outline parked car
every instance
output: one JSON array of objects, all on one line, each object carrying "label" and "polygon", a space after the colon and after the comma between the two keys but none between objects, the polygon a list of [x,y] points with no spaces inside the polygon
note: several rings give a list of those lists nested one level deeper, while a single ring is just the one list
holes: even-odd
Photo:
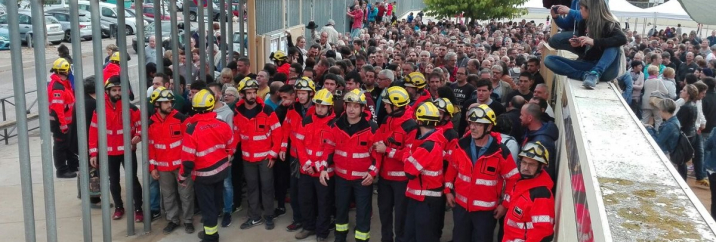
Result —
[{"label": "parked car", "polygon": [[[118,20],[114,19],[110,19],[102,18],[100,16],[100,25],[102,33],[102,38],[106,38],[110,36],[110,24],[116,24]],[[55,6],[47,8],[45,8],[45,12],[50,13],[56,11],[65,12],[69,12],[70,8],[66,5],[55,5]],[[84,10],[80,5],[80,10],[79,8],[78,13],[81,15],[85,15],[87,19],[89,19],[90,25],[92,17],[91,12]]]},{"label": "parked car", "polygon": [[[154,4],[144,4],[143,7],[142,11],[145,17],[150,18],[148,19],[154,20],[155,15],[157,11],[161,12],[161,8],[154,8]],[[165,12],[166,15],[160,15],[161,20],[171,20],[171,15],[170,17],[169,12]],[[133,4],[130,9],[135,9],[136,12],[136,6]],[[182,18],[177,16],[177,21],[182,21]]]},{"label": "parked car", "polygon": [[[18,12],[19,18],[19,28],[22,41],[26,43],[30,48],[33,44],[33,40],[32,19],[31,12],[27,10],[21,10]],[[64,33],[62,30],[62,26],[58,20],[51,16],[45,16],[45,25],[47,33],[46,37],[49,42],[53,44],[57,44],[61,43],[64,37]],[[7,28],[8,24],[8,14],[4,15],[0,15],[0,27],[4,27]]]},{"label": "parked car", "polygon": [[[193,1],[189,1],[189,6],[187,6],[189,9],[189,17],[190,21],[196,22],[198,19],[198,6]],[[220,16],[220,10],[218,5],[214,3],[213,8],[213,19],[214,21],[218,21]],[[204,17],[208,19],[209,13],[207,8],[204,8]]]},{"label": "parked car", "polygon": [[[46,11],[44,14],[52,16],[58,20],[62,26],[64,34],[64,41],[71,42],[71,28],[70,13],[69,9],[55,9]],[[91,21],[89,17],[83,13],[79,13],[79,19],[80,37],[83,39],[88,40],[92,38],[92,34]]]},{"label": "parked car", "polygon": [[9,50],[10,48],[10,43],[9,30],[5,27],[0,27],[0,50]]},{"label": "parked car", "polygon": [[[101,19],[108,21],[106,22],[118,23],[118,17],[116,5],[104,2],[99,2],[100,8]],[[125,9],[125,14],[126,34],[131,35],[135,33],[137,29],[136,20],[133,16],[135,16]],[[89,1],[80,1],[78,2],[80,10],[90,11],[90,5]],[[144,24],[147,25],[148,24],[147,20],[144,20]]]},{"label": "parked car", "polygon": [[[161,40],[157,39],[156,41],[161,41],[161,46],[166,50],[172,50],[171,41],[171,28],[172,26],[170,21],[162,21],[161,24],[162,35]],[[145,25],[145,30],[144,34],[145,38],[145,47],[148,43],[150,36],[155,36],[155,22],[153,22],[146,26]],[[183,46],[184,42],[183,34],[184,32],[184,24],[179,22],[177,26],[178,30],[177,35],[181,37],[178,40],[179,46]],[[132,47],[136,53],[138,48],[138,44],[136,36],[132,38]]]},{"label": "parked car", "polygon": [[235,52],[239,52],[242,44],[245,47],[244,50],[243,56],[248,56],[248,33],[244,32],[244,37],[242,42],[241,37],[241,32],[237,31],[233,33],[233,49]]},{"label": "parked car", "polygon": [[7,10],[6,6],[4,4],[0,4],[0,15],[6,14]]}]

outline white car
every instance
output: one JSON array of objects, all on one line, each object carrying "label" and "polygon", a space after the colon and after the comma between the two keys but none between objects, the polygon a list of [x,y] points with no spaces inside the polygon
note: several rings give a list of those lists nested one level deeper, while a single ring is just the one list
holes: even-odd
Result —
[{"label": "white car", "polygon": [[[117,9],[116,5],[104,2],[99,2],[101,19],[105,20],[109,22],[118,22],[118,18]],[[135,33],[137,29],[136,20],[131,13],[125,10],[125,14],[126,34],[131,35]],[[78,1],[79,9],[87,11],[90,11],[90,1]],[[144,19],[144,24],[145,26],[149,23]]]},{"label": "white car", "polygon": [[[35,43],[33,38],[34,34],[32,28],[32,19],[30,11],[25,10],[21,10],[18,12],[19,20],[19,28],[22,41],[30,47]],[[64,37],[64,33],[61,25],[59,21],[53,17],[49,16],[45,16],[45,25],[47,33],[47,41],[53,44],[57,44],[61,43]],[[7,27],[9,23],[8,20],[8,14],[4,15],[0,15],[0,27]]]}]

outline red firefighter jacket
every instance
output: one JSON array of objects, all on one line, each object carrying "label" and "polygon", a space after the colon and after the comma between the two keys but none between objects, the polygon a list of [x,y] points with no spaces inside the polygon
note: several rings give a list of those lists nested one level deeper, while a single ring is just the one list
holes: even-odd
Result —
[{"label": "red firefighter jacket", "polygon": [[443,135],[447,139],[444,148],[444,158],[447,162],[451,159],[451,155],[458,146],[459,135],[454,129],[452,121],[445,124],[437,127],[437,128]]},{"label": "red firefighter jacket", "polygon": [[416,100],[409,105],[406,109],[406,113],[409,113],[411,118],[414,118],[414,113],[415,111],[421,103],[432,100],[432,96],[431,95],[427,89],[425,89],[420,93],[417,94],[419,95]]},{"label": "red firefighter jacket", "polygon": [[289,63],[285,63],[277,67],[277,73],[283,73],[288,76],[290,71],[290,65]]},{"label": "red firefighter jacket", "polygon": [[[288,108],[285,118],[281,126],[282,128],[282,139],[281,143],[282,145],[280,151],[285,152],[288,146],[288,142],[290,139],[291,145],[305,138],[302,136],[298,136],[297,130],[298,131],[302,123],[304,117],[297,110],[301,105],[297,100],[292,107]],[[290,157],[297,157],[295,146],[296,145],[292,145],[290,150]],[[314,106],[310,106],[306,112],[305,116],[309,116],[315,112]],[[282,144],[286,144],[285,146]]]},{"label": "red firefighter jacket", "polygon": [[509,149],[501,143],[500,134],[492,131],[493,140],[489,145],[483,155],[478,157],[474,165],[472,161],[472,137],[466,136],[458,141],[459,148],[454,150],[445,178],[445,193],[449,193],[451,189],[455,191],[455,196],[457,203],[469,212],[476,211],[493,211],[499,204],[501,197],[505,199],[501,205],[507,207],[508,191],[503,195],[502,189],[504,180],[507,188],[512,187],[515,182],[519,177],[519,173],[511,156]]},{"label": "red firefighter jacket", "polygon": [[443,175],[443,150],[446,140],[440,131],[434,130],[429,133],[423,134],[421,138],[415,140],[409,153],[406,153],[404,157],[404,167],[406,173],[409,178],[406,191],[406,196],[419,201],[423,201],[425,196],[434,197],[441,197],[444,178]]},{"label": "red firefighter jacket", "polygon": [[103,71],[103,74],[104,82],[108,82],[106,81],[111,77],[116,75],[120,75],[120,70],[121,70],[119,65],[111,62],[108,62],[106,66]]},{"label": "red firefighter jacket", "polygon": [[150,117],[148,128],[149,152],[148,150],[149,164],[149,171],[157,170],[162,171],[173,171],[180,168],[182,162],[181,158],[182,152],[182,141],[185,130],[184,122],[188,118],[176,110],[172,110],[172,112],[163,119],[158,111]]},{"label": "red firefighter jacket", "polygon": [[553,195],[550,190],[553,186],[553,182],[546,171],[542,171],[538,176],[532,179],[522,179],[517,181],[513,188],[506,190],[511,190],[512,198],[507,208],[507,212],[505,216],[504,233],[503,242],[510,242],[522,241],[529,242],[552,241],[555,211],[555,203]]},{"label": "red firefighter jacket", "polygon": [[327,163],[334,150],[335,142],[330,125],[335,116],[333,112],[325,117],[319,117],[316,113],[312,113],[304,118],[297,134],[306,138],[299,140],[295,144],[300,164],[300,169],[301,174],[309,175],[308,170],[313,169],[314,173],[310,176],[319,177],[321,172],[325,170],[332,176],[333,170],[332,166]]},{"label": "red firefighter jacket", "polygon": [[56,74],[52,74],[50,78],[51,80],[48,86],[50,91],[48,91],[50,103],[49,107],[50,113],[50,119],[59,122],[61,130],[67,130],[69,125],[72,121],[75,100],[74,93],[68,80],[63,80]]},{"label": "red firefighter jacket", "polygon": [[405,153],[409,153],[411,146],[414,142],[416,135],[418,126],[416,121],[406,112],[399,116],[388,116],[386,122],[379,127],[374,136],[374,142],[383,142],[387,146],[385,154],[375,154],[382,157],[382,161],[379,167],[380,178],[393,181],[406,181],[404,169],[403,158]]},{"label": "red firefighter jacket", "polygon": [[268,159],[277,159],[282,146],[282,129],[277,117],[272,108],[264,104],[263,100],[256,98],[257,108],[260,110],[256,116],[248,119],[245,115],[247,111],[245,107],[243,99],[236,104],[236,113],[233,120],[234,124],[234,131],[236,137],[234,147],[236,147],[236,143],[242,143],[241,147],[243,160],[249,162],[259,162]]},{"label": "red firefighter jacket", "polygon": [[347,180],[355,180],[362,179],[366,175],[377,176],[381,161],[381,156],[374,152],[370,152],[374,139],[374,134],[377,130],[378,126],[375,122],[362,119],[356,124],[350,125],[346,116],[344,115],[333,121],[331,133],[333,134],[335,142],[335,148],[333,156],[333,162],[335,166],[335,171],[338,176]]},{"label": "red firefighter jacket", "polygon": [[[122,109],[121,100],[113,104],[108,95],[105,95],[106,126],[107,142],[107,152],[109,156],[123,155],[125,150],[123,138],[123,134]],[[98,152],[98,120],[97,113],[96,110],[93,114],[89,132],[89,149],[90,157],[96,157]],[[135,106],[130,104],[130,125],[132,137],[139,137],[141,133],[141,122],[139,109]]]},{"label": "red firefighter jacket", "polygon": [[185,180],[190,174],[195,181],[208,184],[222,181],[228,176],[231,164],[229,158],[235,151],[234,135],[229,125],[224,121],[217,119],[215,112],[209,112],[196,114],[187,122],[186,129],[182,139],[181,166],[179,180]]}]

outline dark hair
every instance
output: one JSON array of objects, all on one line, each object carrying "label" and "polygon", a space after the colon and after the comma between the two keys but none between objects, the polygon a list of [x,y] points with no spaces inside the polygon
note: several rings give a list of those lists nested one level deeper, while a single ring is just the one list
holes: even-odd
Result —
[{"label": "dark hair", "polygon": [[481,79],[477,81],[476,84],[475,89],[485,86],[489,89],[488,90],[492,91],[493,88],[492,85],[491,81],[487,79]]},{"label": "dark hair", "polygon": [[95,90],[95,77],[94,75],[90,75],[83,80],[84,90],[85,88],[85,94],[91,95],[96,93]]},{"label": "dark hair", "polygon": [[291,85],[282,85],[278,90],[279,93],[284,93],[293,94],[295,91],[294,87]]},{"label": "dark hair", "polygon": [[157,67],[155,63],[151,62],[146,64],[146,71],[148,78],[150,74],[151,73],[155,73],[156,76],[157,68]]},{"label": "dark hair", "polygon": [[296,70],[296,73],[298,73],[300,77],[303,71],[303,68],[301,64],[297,63],[292,63],[290,66],[290,68],[292,68]]},{"label": "dark hair", "polygon": [[169,83],[170,78],[169,76],[165,74],[160,72],[161,73],[157,73],[153,76],[156,77],[161,77],[162,79],[162,83],[165,84]]},{"label": "dark hair", "polygon": [[362,80],[360,74],[357,72],[354,71],[347,74],[345,80],[346,82],[350,80],[351,80],[356,83],[361,84],[362,84]]},{"label": "dark hair", "polygon": [[540,109],[547,109],[548,105],[547,101],[545,99],[538,97],[533,97],[532,99],[536,100],[540,103],[539,104]]},{"label": "dark hair", "polygon": [[273,77],[271,82],[269,83],[276,82],[280,82],[285,83],[288,78],[286,74],[282,73],[276,73]]},{"label": "dark hair", "polygon": [[167,67],[164,67],[163,73],[164,73],[171,78],[173,76],[173,72],[171,68]]},{"label": "dark hair", "polygon": [[532,74],[526,71],[523,72],[521,72],[519,76],[520,77],[524,76],[528,77],[529,80],[534,80],[534,77],[531,75]]},{"label": "dark hair", "polygon": [[715,79],[712,77],[707,77],[703,79],[702,82],[707,85],[708,89],[709,90],[713,91],[716,86],[716,79]]},{"label": "dark hair", "polygon": [[240,57],[237,62],[242,62],[246,65],[250,66],[250,59],[247,57]]},{"label": "dark hair", "polygon": [[503,134],[509,134],[511,133],[513,124],[509,117],[505,114],[502,114],[496,117],[496,124],[492,129],[492,131],[497,132]]},{"label": "dark hair", "polygon": [[698,80],[698,79],[695,74],[691,73],[687,74],[686,73],[685,80],[688,85],[689,84],[693,84],[697,82]]},{"label": "dark hair", "polygon": [[[206,88],[210,90],[212,90],[209,88],[213,87],[216,88],[221,91],[223,87],[223,85],[216,82],[211,82],[213,83],[209,83]],[[216,96],[215,92],[214,95]]]},{"label": "dark hair", "polygon": [[277,68],[275,64],[270,63],[266,63],[268,64],[265,64],[263,69],[262,70],[266,72],[270,76],[268,77],[273,77],[277,72]]},{"label": "dark hair", "polygon": [[237,63],[236,61],[232,61],[228,63],[227,62],[226,68],[228,68],[232,70],[235,70],[237,67]]},{"label": "dark hair", "polygon": [[190,90],[199,90],[206,89],[207,87],[207,83],[203,81],[196,81],[191,84],[190,85]]},{"label": "dark hair", "polygon": [[442,86],[437,89],[437,93],[440,98],[447,98],[452,103],[455,105],[457,105],[456,100],[453,89],[451,87],[447,86]]},{"label": "dark hair", "polygon": [[539,58],[533,56],[531,57],[527,60],[528,63],[532,62],[537,63],[535,64],[539,66],[541,61],[540,60]]}]

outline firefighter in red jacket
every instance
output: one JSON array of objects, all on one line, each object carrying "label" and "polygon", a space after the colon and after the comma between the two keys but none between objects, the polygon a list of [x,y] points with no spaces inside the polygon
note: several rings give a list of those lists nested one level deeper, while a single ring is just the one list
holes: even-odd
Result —
[{"label": "firefighter in red jacket", "polygon": [[192,221],[194,210],[194,191],[193,184],[189,181],[184,182],[183,186],[179,186],[177,182],[182,161],[182,145],[186,116],[173,109],[174,96],[171,90],[161,87],[151,93],[150,101],[155,107],[156,113],[149,118],[148,131],[149,148],[148,152],[149,160],[149,169],[152,179],[158,180],[162,199],[166,213],[166,217],[169,222],[164,229],[164,233],[168,234],[181,225],[185,224],[185,232],[190,233],[194,232]]},{"label": "firefighter in red jacket", "polygon": [[448,203],[453,209],[453,216],[454,224],[459,225],[453,227],[453,240],[457,242],[468,241],[492,241],[494,232],[497,222],[506,212],[507,202],[508,195],[503,190],[503,181],[509,189],[519,177],[516,166],[508,148],[501,143],[501,137],[499,133],[491,131],[496,121],[495,113],[487,105],[483,104],[468,110],[467,117],[470,133],[458,141],[458,147],[453,151],[445,178],[445,192]]},{"label": "firefighter in red jacket", "polygon": [[77,144],[71,139],[76,136],[76,126],[73,121],[73,117],[75,100],[74,93],[68,78],[70,70],[70,64],[65,58],[60,58],[53,62],[51,70],[50,82],[48,85],[50,122],[54,140],[53,151],[53,157],[56,170],[56,174],[58,178],[73,178],[77,176],[78,167],[79,163],[77,154],[73,152],[72,146]]},{"label": "firefighter in red jacket", "polygon": [[[125,111],[130,114],[130,130],[123,130],[122,115],[123,110],[121,103],[121,88],[119,76],[112,76],[105,84],[105,104],[107,149],[108,159],[107,164],[101,165],[108,165],[110,186],[110,191],[114,201],[115,211],[113,215],[114,220],[121,219],[125,213],[121,196],[120,173],[120,166],[124,166],[124,156],[127,150],[131,153],[131,157],[133,168],[132,177],[124,177],[128,179],[133,179],[133,199],[135,211],[135,221],[139,222],[143,221],[142,205],[142,189],[137,176],[137,164],[136,149],[135,145],[140,142],[141,127],[140,110],[135,106],[130,104],[130,109]],[[98,139],[99,135],[98,128],[98,115],[95,110],[90,126],[89,135],[89,152],[91,165],[96,168],[98,167]],[[131,132],[132,140],[131,138],[132,147],[124,148],[123,132]]]},{"label": "firefighter in red jacket", "polygon": [[332,109],[334,103],[333,96],[328,89],[323,89],[316,92],[313,98],[315,113],[305,117],[297,133],[305,138],[295,143],[300,164],[299,195],[301,213],[304,219],[303,224],[303,230],[295,235],[295,239],[303,239],[315,233],[317,241],[325,241],[328,236],[330,227],[331,204],[330,191],[333,187],[327,182],[333,174],[333,170],[331,158],[335,144],[330,125],[335,116]]},{"label": "firefighter in red jacket", "polygon": [[356,212],[355,241],[368,241],[370,237],[370,224],[372,208],[373,181],[378,174],[378,168],[380,164],[380,156],[376,155],[371,156],[370,150],[373,144],[373,137],[378,127],[376,123],[365,118],[369,114],[365,112],[367,106],[366,95],[358,89],[354,89],[343,97],[345,108],[344,115],[335,120],[332,126],[331,132],[336,143],[333,158],[336,173],[335,186],[336,214],[336,237],[335,241],[340,242],[346,241],[349,228],[349,213],[351,197],[355,198]]},{"label": "firefighter in red jacket", "polygon": [[[278,158],[282,143],[282,129],[274,110],[257,97],[259,86],[257,81],[249,78],[241,82],[238,88],[243,97],[236,105],[234,120],[234,130],[237,142],[241,142],[241,150],[244,168],[244,174],[247,185],[247,197],[249,209],[248,214],[250,218],[239,227],[242,229],[247,229],[265,222],[265,228],[270,231],[275,227],[274,220],[274,180],[272,167]],[[263,219],[262,217],[261,208],[263,208]]]},{"label": "firefighter in red jacket", "polygon": [[270,54],[269,58],[273,61],[277,68],[277,73],[283,73],[287,75],[288,76],[289,75],[290,67],[290,62],[288,61],[288,57],[285,52],[281,50],[278,50]]},{"label": "firefighter in red jacket", "polygon": [[427,82],[423,74],[419,72],[412,72],[405,77],[405,89],[409,94],[410,98],[409,111],[410,113],[414,113],[415,109],[422,103],[431,101],[432,97],[426,88]]},{"label": "firefighter in red jacket", "polygon": [[413,142],[409,153],[405,154],[403,158],[405,173],[409,180],[405,194],[408,198],[405,234],[403,241],[440,241],[438,232],[441,216],[444,212],[445,206],[443,198],[443,150],[446,140],[441,131],[435,128],[441,120],[440,111],[432,102],[426,102],[419,105],[415,112],[416,119],[419,126],[418,138]]},{"label": "firefighter in red jacket", "polygon": [[[416,137],[418,125],[406,109],[410,101],[408,92],[401,87],[396,86],[385,89],[381,95],[381,100],[388,115],[386,120],[379,128],[374,136],[373,152],[377,152],[382,159],[379,169],[380,179],[378,183],[378,203],[381,226],[381,235],[382,241],[393,241],[395,228],[395,240],[401,241],[404,235],[407,201],[405,194],[408,181],[405,173],[403,159],[404,154],[410,153],[410,148]],[[392,218],[395,211],[395,219]]]},{"label": "firefighter in red jacket", "polygon": [[[440,112],[440,117],[441,119],[436,128],[441,132],[446,139],[446,142],[443,148],[444,159],[443,157],[443,171],[445,173],[449,164],[450,156],[457,146],[457,142],[460,137],[458,133],[454,130],[453,125],[451,121],[455,112],[455,107],[449,99],[445,98],[439,98],[434,100],[433,99],[433,104],[437,107]],[[442,210],[438,221],[439,225],[437,233],[441,236],[444,225],[445,210]],[[442,196],[443,204],[446,204],[446,197]]]},{"label": "firefighter in red jacket", "polygon": [[103,75],[105,83],[110,77],[117,75],[120,75],[120,53],[116,51],[110,56],[109,61],[103,70]]},{"label": "firefighter in red jacket", "polygon": [[519,155],[521,160],[519,164],[520,175],[521,177],[514,185],[514,187],[507,187],[511,194],[505,220],[503,242],[513,242],[522,241],[529,242],[552,241],[554,232],[555,201],[551,189],[554,186],[552,180],[544,169],[548,165],[549,157],[547,149],[539,142],[529,142],[523,146]]},{"label": "firefighter in red jacket", "polygon": [[224,181],[229,174],[231,157],[235,149],[234,136],[229,124],[217,118],[213,109],[216,101],[210,91],[203,88],[192,97],[192,109],[197,113],[185,122],[187,122],[182,141],[181,164],[178,180],[182,186],[187,186],[187,178],[191,178],[194,182],[197,200],[201,209],[204,231],[199,233],[199,238],[204,242],[214,242],[219,241],[218,226],[218,215],[220,211],[218,205],[222,198]]},{"label": "firefighter in red jacket", "polygon": [[[287,143],[286,147],[282,147],[279,155],[282,160],[290,162],[290,182],[289,193],[291,198],[298,198],[298,183],[300,175],[298,157],[294,143],[304,139],[304,136],[299,136],[298,131],[303,119],[307,115],[311,115],[315,110],[311,100],[315,92],[315,85],[311,79],[304,77],[297,80],[293,87],[288,85],[279,89],[279,93],[282,99],[281,105],[278,107],[276,112],[280,119],[281,113],[284,113],[284,119],[282,123],[283,135],[282,140],[282,144]],[[287,226],[287,232],[294,232],[303,227],[303,218],[300,211],[300,206],[299,199],[291,199],[291,205],[293,213],[293,220],[291,224]],[[286,158],[286,150],[289,149],[289,156]],[[279,196],[276,200],[281,201]]]}]

